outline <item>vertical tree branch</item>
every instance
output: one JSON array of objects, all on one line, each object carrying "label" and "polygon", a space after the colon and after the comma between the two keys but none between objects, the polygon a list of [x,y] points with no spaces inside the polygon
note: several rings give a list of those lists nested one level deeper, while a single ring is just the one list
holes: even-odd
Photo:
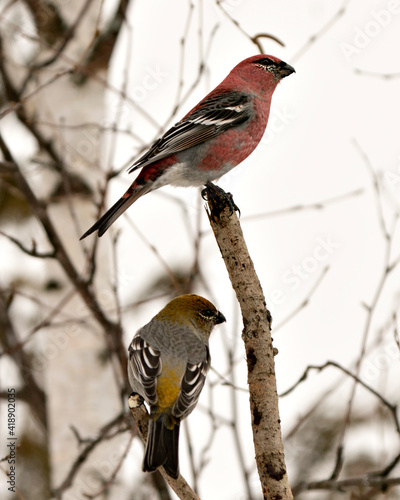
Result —
[{"label": "vertical tree branch", "polygon": [[257,466],[262,488],[264,499],[273,500],[293,499],[287,476],[281,432],[274,362],[274,352],[270,330],[271,317],[267,308],[263,291],[247,248],[231,196],[210,183],[205,190],[208,204],[207,214],[240,306],[244,325],[242,336],[245,346],[248,374],[253,437]]}]

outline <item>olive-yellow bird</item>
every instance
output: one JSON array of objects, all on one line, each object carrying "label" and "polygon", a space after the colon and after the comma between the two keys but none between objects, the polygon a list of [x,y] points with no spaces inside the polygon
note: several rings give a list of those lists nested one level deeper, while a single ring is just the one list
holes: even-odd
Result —
[{"label": "olive-yellow bird", "polygon": [[169,476],[176,479],[179,474],[178,450],[180,421],[192,412],[197,403],[210,366],[209,337],[215,325],[226,321],[224,315],[209,301],[199,295],[189,294],[173,299],[147,324],[138,330],[129,347],[128,374],[132,390],[141,395],[150,407],[150,423],[143,465],[143,471],[153,471],[162,465]]}]

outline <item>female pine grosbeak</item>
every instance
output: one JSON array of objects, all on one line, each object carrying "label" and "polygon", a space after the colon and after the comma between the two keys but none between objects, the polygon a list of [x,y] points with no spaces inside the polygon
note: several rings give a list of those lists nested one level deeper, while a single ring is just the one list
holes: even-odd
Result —
[{"label": "female pine grosbeak", "polygon": [[179,474],[178,451],[179,429],[180,421],[191,413],[198,401],[211,361],[208,344],[210,333],[215,325],[226,321],[222,313],[218,311],[212,303],[199,295],[188,294],[173,299],[147,324],[138,330],[129,347],[128,377],[133,391],[141,395],[150,407],[150,417],[148,434],[143,466],[143,471],[153,471],[162,465],[168,475],[176,479]]},{"label": "female pine grosbeak", "polygon": [[129,168],[129,172],[142,168],[140,173],[125,193],[81,238],[81,240],[97,230],[101,237],[111,225],[132,203],[145,194],[168,184],[185,187],[200,186],[219,178],[247,158],[260,142],[266,128],[269,116],[272,95],[279,81],[295,71],[291,66],[275,57],[263,54],[251,57],[239,63],[221,83],[199,103],[179,122],[170,129],[150,147],[151,148]]}]

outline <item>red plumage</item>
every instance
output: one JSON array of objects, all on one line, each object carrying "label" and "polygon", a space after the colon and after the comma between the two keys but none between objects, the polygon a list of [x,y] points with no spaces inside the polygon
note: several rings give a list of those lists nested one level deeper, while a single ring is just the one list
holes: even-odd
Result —
[{"label": "red plumage", "polygon": [[142,168],[142,170],[123,196],[80,238],[83,239],[95,231],[101,236],[111,225],[132,203],[145,194],[167,184],[184,187],[201,186],[219,178],[247,158],[260,142],[268,122],[272,95],[279,81],[295,71],[291,66],[275,57],[263,54],[248,58],[237,65],[221,83],[203,99],[179,122],[170,129],[150,147],[148,151],[129,168],[129,172]]}]

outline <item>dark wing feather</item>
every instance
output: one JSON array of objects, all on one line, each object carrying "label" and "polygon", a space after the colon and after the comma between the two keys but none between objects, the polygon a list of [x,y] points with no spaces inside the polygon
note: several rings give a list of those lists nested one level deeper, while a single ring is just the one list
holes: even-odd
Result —
[{"label": "dark wing feather", "polygon": [[144,394],[141,394],[150,405],[156,404],[157,400],[156,387],[157,389],[157,378],[163,368],[159,351],[151,347],[144,339],[139,336],[133,337],[133,339],[129,347],[129,359],[131,371],[134,377],[140,384],[143,388]]},{"label": "dark wing feather", "polygon": [[238,92],[228,92],[204,99],[199,108],[184,119],[176,124],[154,143],[150,149],[129,168],[129,172],[133,171],[160,160],[175,153],[189,148],[213,138],[225,131],[241,124],[248,120],[252,116],[253,110],[251,100],[248,95]]},{"label": "dark wing feather", "polygon": [[202,389],[204,385],[207,373],[210,367],[210,357],[208,347],[207,349],[207,356],[205,360],[199,363],[194,364],[188,363],[184,376],[181,383],[181,391],[174,405],[172,412],[173,415],[179,418],[185,418],[192,412],[198,401]]}]

